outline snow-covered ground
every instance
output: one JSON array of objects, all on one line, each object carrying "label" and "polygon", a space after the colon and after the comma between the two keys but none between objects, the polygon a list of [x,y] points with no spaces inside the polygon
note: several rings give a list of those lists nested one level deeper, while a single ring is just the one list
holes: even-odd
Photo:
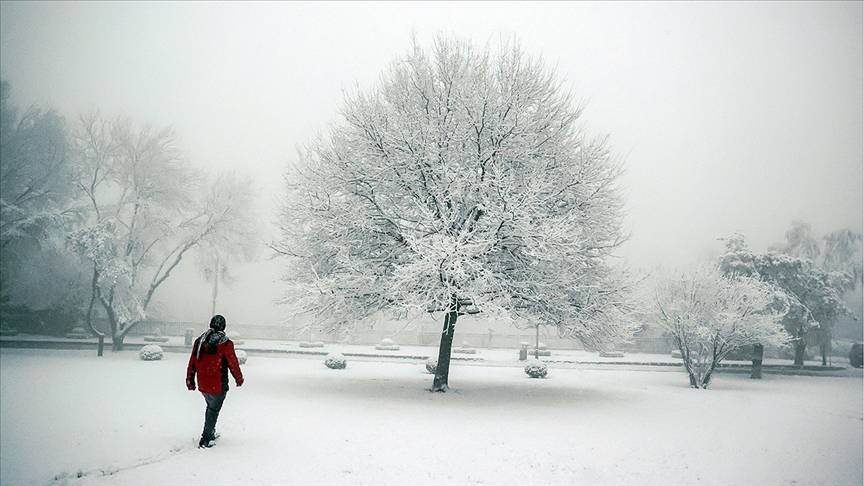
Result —
[{"label": "snow-covered ground", "polygon": [[531,380],[518,367],[452,366],[450,394],[426,393],[431,380],[420,362],[350,361],[346,370],[329,370],[320,359],[252,356],[243,368],[248,383],[228,394],[218,427],[223,437],[210,451],[193,448],[203,420],[204,399],[184,387],[185,356],[169,352],[163,361],[141,362],[133,352],[110,353],[100,360],[87,351],[2,350],[0,354],[0,476],[3,485],[50,484],[138,485],[153,484],[312,484],[331,485],[474,484],[507,485],[590,484],[861,485],[862,473],[862,375],[836,378],[769,375],[759,382],[737,374],[720,374],[709,391],[687,389],[685,374],[675,368],[645,370],[552,368],[547,380]]}]

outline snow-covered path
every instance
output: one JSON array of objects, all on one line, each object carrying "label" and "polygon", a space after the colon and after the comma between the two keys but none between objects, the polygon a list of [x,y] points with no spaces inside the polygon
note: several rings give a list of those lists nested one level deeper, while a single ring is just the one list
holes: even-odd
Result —
[{"label": "snow-covered path", "polygon": [[170,353],[162,362],[140,362],[134,353],[118,353],[98,360],[88,352],[4,350],[0,354],[0,481],[4,484],[167,484],[409,484],[640,484],[788,484],[861,485],[862,475],[862,377],[847,378],[771,376],[756,382],[743,375],[718,375],[711,391],[688,390],[681,371],[551,369],[548,380],[529,380],[518,367],[454,366],[451,372],[452,393],[432,395],[424,390],[432,380],[419,363],[351,361],[345,371],[325,369],[320,360],[254,357],[244,367],[247,384],[230,392],[218,424],[223,437],[215,448],[201,451],[192,447],[203,420],[203,398],[184,388],[185,359]]}]

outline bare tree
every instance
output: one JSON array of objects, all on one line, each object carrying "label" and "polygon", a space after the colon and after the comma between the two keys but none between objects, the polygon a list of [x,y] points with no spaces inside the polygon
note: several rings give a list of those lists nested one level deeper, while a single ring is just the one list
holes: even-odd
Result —
[{"label": "bare tree", "polygon": [[444,321],[433,391],[447,390],[452,339],[458,315],[482,312],[556,327],[561,336],[578,339],[590,347],[601,347],[631,336],[624,276],[607,262],[610,253],[624,241],[621,226],[621,199],[617,185],[621,167],[610,153],[605,138],[589,139],[580,127],[581,109],[543,61],[526,56],[518,46],[476,50],[466,42],[440,37],[429,54],[415,44],[409,55],[394,62],[373,89],[345,96],[341,123],[300,152],[300,161],[286,177],[287,195],[280,221],[282,234],[276,250],[288,257],[287,300],[301,311],[317,314],[327,330],[339,330],[379,310],[444,312]]},{"label": "bare tree", "polygon": [[713,373],[722,360],[732,351],[742,346],[758,344],[767,345],[782,345],[790,340],[780,321],[785,313],[785,296],[772,286],[753,277],[739,275],[723,276],[717,268],[703,268],[677,278],[666,278],[656,287],[654,301],[656,318],[672,335],[679,349],[692,387],[707,389]]},{"label": "bare tree", "polygon": [[121,119],[107,121],[97,115],[83,116],[76,137],[76,183],[83,201],[92,209],[87,223],[69,235],[70,246],[92,264],[92,298],[88,316],[92,315],[93,302],[99,303],[108,318],[114,351],[122,348],[124,338],[131,329],[145,318],[147,309],[159,287],[168,279],[189,251],[233,221],[233,208],[222,201],[214,200],[209,192],[200,191],[201,180],[177,147],[174,133],[168,129],[157,130]]},{"label": "bare tree", "polygon": [[813,235],[812,226],[804,221],[797,220],[792,222],[789,228],[785,233],[785,243],[781,245],[776,245],[772,248],[793,256],[806,259],[812,262],[817,262],[822,253],[818,239]]},{"label": "bare tree", "polygon": [[212,284],[211,299],[211,315],[216,314],[220,283],[231,282],[230,266],[234,262],[251,261],[262,243],[258,236],[257,218],[254,213],[254,191],[251,179],[239,177],[231,173],[218,174],[210,185],[206,197],[206,203],[212,212],[220,212],[222,207],[230,209],[225,215],[232,219],[221,225],[202,239],[198,252],[198,263],[206,280]]}]

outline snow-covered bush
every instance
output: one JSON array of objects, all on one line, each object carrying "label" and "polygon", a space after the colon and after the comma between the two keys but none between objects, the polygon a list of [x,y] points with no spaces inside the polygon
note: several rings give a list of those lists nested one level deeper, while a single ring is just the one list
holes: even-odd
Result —
[{"label": "snow-covered bush", "polygon": [[379,344],[375,346],[375,350],[399,350],[400,348],[392,339],[388,338],[383,338]]},{"label": "snow-covered bush", "polygon": [[158,327],[152,336],[148,336],[144,337],[144,342],[166,342],[170,339],[161,335],[161,331]]},{"label": "snow-covered bush", "polygon": [[436,372],[437,366],[437,360],[433,358],[430,358],[426,360],[425,364],[425,368],[428,373],[433,374]]},{"label": "snow-covered bush", "polygon": [[325,344],[321,341],[315,341],[313,342],[301,342],[299,343],[299,347],[304,348],[323,348]]},{"label": "snow-covered bush", "polygon": [[142,347],[139,353],[139,359],[146,361],[161,360],[163,357],[163,349],[159,346],[154,344],[150,344]]},{"label": "snow-covered bush", "polygon": [[600,357],[609,358],[617,358],[624,357],[624,353],[619,351],[601,351],[600,353]]},{"label": "snow-covered bush", "polygon": [[239,363],[240,364],[242,365],[246,363],[248,358],[246,351],[238,349],[239,350],[235,350],[235,353]]},{"label": "snow-covered bush", "polygon": [[347,365],[346,358],[340,353],[331,353],[327,355],[324,363],[328,368],[333,369],[345,369]]},{"label": "snow-covered bush", "polygon": [[464,354],[474,354],[476,353],[476,349],[472,348],[467,341],[463,341],[462,346],[453,349],[453,353]]},{"label": "snow-covered bush", "polygon": [[228,331],[227,335],[235,345],[243,345],[244,341],[240,339],[241,335],[238,331]]},{"label": "snow-covered bush", "polygon": [[530,346],[528,350],[529,355],[543,356],[546,357],[551,356],[551,351],[547,349],[547,345],[541,342],[537,344],[536,348]]},{"label": "snow-covered bush", "polygon": [[545,378],[548,372],[548,367],[543,361],[532,359],[525,366],[524,370],[527,375],[532,378]]},{"label": "snow-covered bush", "polygon": [[82,327],[76,327],[66,334],[66,338],[73,339],[85,339],[90,337],[90,334]]},{"label": "snow-covered bush", "polygon": [[476,354],[477,350],[473,348],[453,348],[452,352],[455,354]]},{"label": "snow-covered bush", "polygon": [[682,276],[665,278],[656,286],[654,300],[656,320],[673,336],[680,353],[692,387],[705,389],[709,386],[712,375],[718,364],[737,348],[755,344],[780,346],[788,342],[790,338],[780,322],[787,309],[778,308],[778,293],[774,287],[755,278],[738,275],[723,276],[717,268],[706,267]]},{"label": "snow-covered bush", "polygon": [[0,327],[0,336],[14,336],[18,334],[18,330],[13,328]]},{"label": "snow-covered bush", "polygon": [[473,348],[454,348],[452,351],[457,354],[476,354],[477,350]]}]

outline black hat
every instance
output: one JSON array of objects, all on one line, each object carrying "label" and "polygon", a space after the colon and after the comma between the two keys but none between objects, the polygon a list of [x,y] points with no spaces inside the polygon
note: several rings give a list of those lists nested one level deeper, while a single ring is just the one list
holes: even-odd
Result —
[{"label": "black hat", "polygon": [[214,315],[211,319],[209,324],[210,328],[219,331],[224,331],[226,326],[226,322],[225,318],[221,315]]}]

